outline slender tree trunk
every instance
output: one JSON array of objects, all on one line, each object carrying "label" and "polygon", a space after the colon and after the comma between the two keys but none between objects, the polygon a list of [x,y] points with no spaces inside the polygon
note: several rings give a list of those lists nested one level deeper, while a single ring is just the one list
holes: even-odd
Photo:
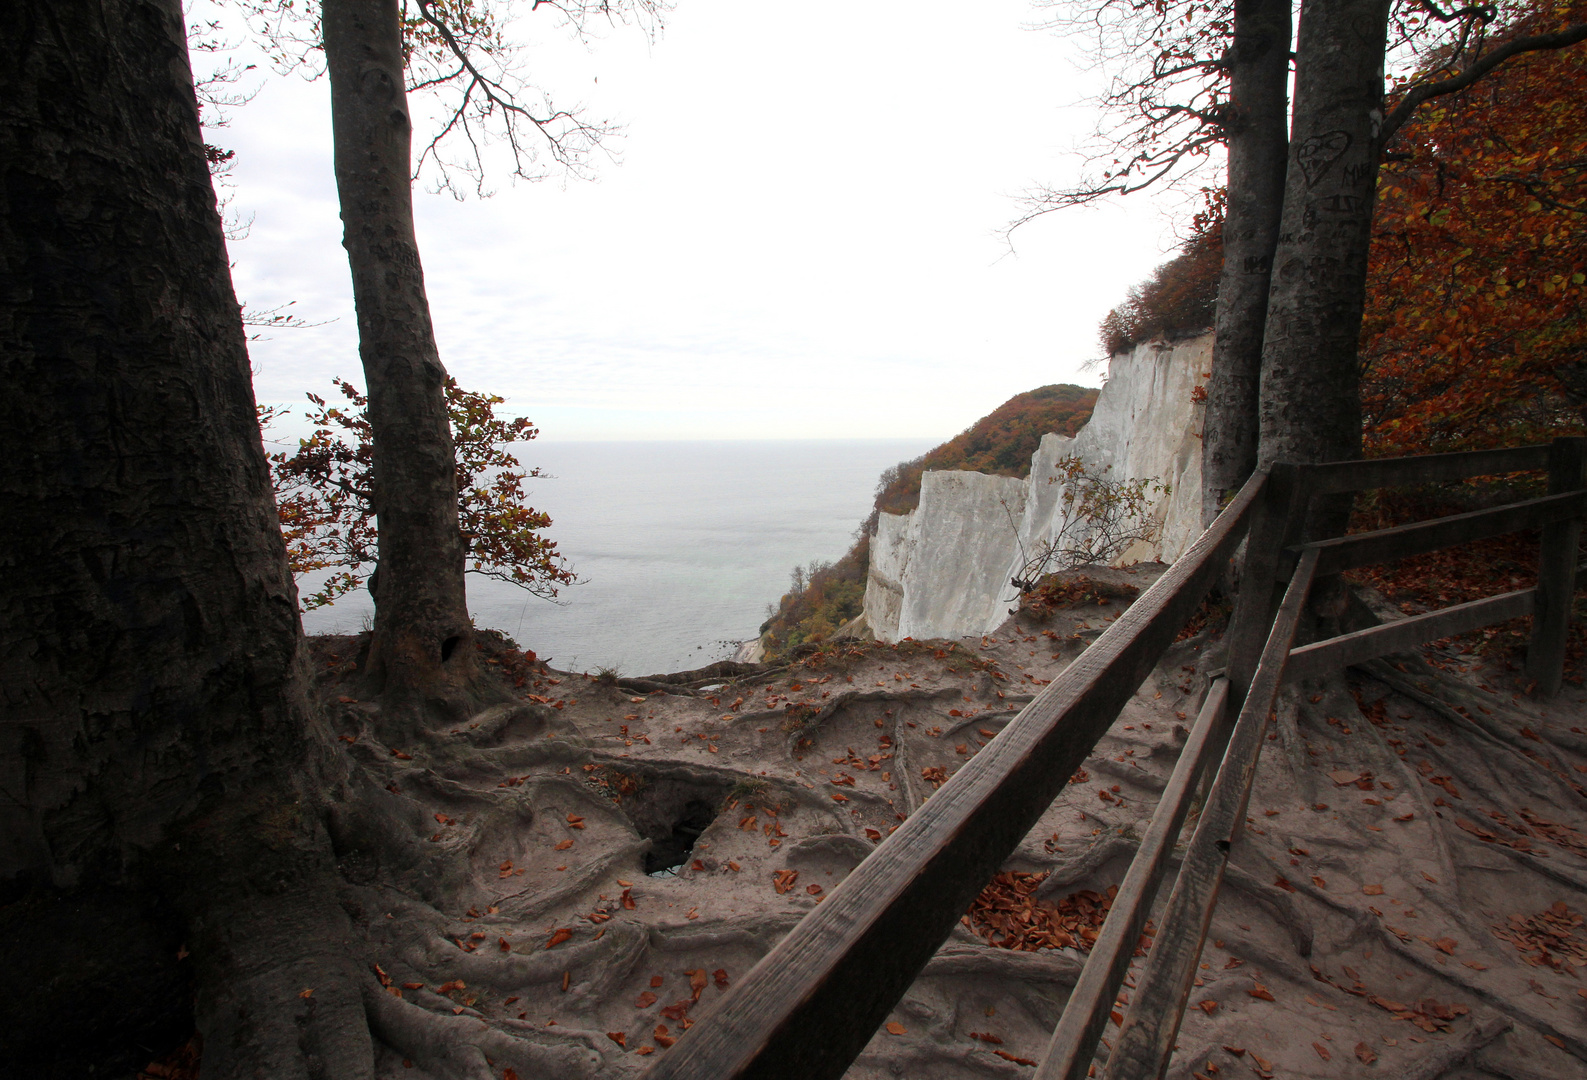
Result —
[{"label": "slender tree trunk", "polygon": [[372,1060],[348,918],[336,902],[333,861],[312,790],[326,776],[328,744],[306,702],[297,609],[254,412],[248,358],[200,136],[179,0],[2,0],[0,13],[0,445],[0,792],[0,961],[18,991],[8,996],[0,1056],[19,1076],[125,1076],[163,1042],[185,1039],[195,1018],[204,1037],[205,1077],[369,1076]]},{"label": "slender tree trunk", "polygon": [[390,705],[432,705],[455,698],[474,683],[474,652],[464,584],[465,548],[459,527],[454,450],[443,399],[446,371],[439,360],[414,229],[410,173],[411,125],[404,90],[404,58],[397,0],[323,0],[323,41],[331,84],[335,169],[354,293],[373,440],[373,489],[378,531],[378,571],[371,583],[377,607],[368,671]]},{"label": "slender tree trunk", "polygon": [[1290,0],[1236,0],[1233,42],[1227,54],[1231,75],[1231,110],[1226,125],[1228,142],[1227,205],[1223,236],[1224,259],[1219,282],[1214,349],[1203,436],[1203,525],[1215,519],[1226,493],[1238,489],[1256,467],[1260,368],[1272,262],[1283,202],[1287,154],[1288,66],[1292,26]]},{"label": "slender tree trunk", "polygon": [[[1383,108],[1383,73],[1389,0],[1305,0],[1300,17],[1295,112],[1281,228],[1275,258],[1262,360],[1259,461],[1317,462],[1359,457],[1361,442],[1357,347],[1362,321]],[[1342,527],[1339,507],[1331,509],[1317,528]]]}]

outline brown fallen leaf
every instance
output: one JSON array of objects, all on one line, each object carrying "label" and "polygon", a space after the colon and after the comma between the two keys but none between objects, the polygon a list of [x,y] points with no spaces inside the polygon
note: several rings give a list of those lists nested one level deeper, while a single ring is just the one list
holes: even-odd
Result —
[{"label": "brown fallen leaf", "polygon": [[704,969],[686,970],[685,974],[689,977],[692,996],[692,1001],[698,1001],[708,981],[707,974]]},{"label": "brown fallen leaf", "polygon": [[712,974],[713,980],[718,988],[723,989],[727,989],[730,985],[727,971],[724,969],[716,969]]},{"label": "brown fallen leaf", "polygon": [[1331,1054],[1328,1048],[1314,1041],[1311,1045],[1321,1058],[1326,1061],[1331,1059]]},{"label": "brown fallen leaf", "polygon": [[1384,894],[1384,887],[1380,884],[1369,884],[1361,886],[1363,894],[1374,896]]},{"label": "brown fallen leaf", "polygon": [[1253,982],[1253,988],[1247,991],[1248,995],[1261,1000],[1274,1001],[1276,1000],[1269,989],[1259,982]]},{"label": "brown fallen leaf", "polygon": [[1354,1049],[1355,1054],[1363,1064],[1370,1065],[1377,1060],[1378,1056],[1365,1042],[1358,1042]]},{"label": "brown fallen leaf", "polygon": [[585,829],[584,818],[570,813],[565,816],[569,827],[577,829]]},{"label": "brown fallen leaf", "polygon": [[821,885],[812,883],[806,887],[807,893],[813,896],[820,896],[824,891]]},{"label": "brown fallen leaf", "polygon": [[1322,877],[1313,875],[1311,879],[1315,886],[1320,889],[1326,889],[1326,882]]},{"label": "brown fallen leaf", "polygon": [[907,1029],[902,1024],[895,1021],[891,1021],[886,1024],[886,1030],[891,1034],[895,1036],[900,1036],[906,1033]]},{"label": "brown fallen leaf", "polygon": [[660,988],[664,983],[664,977],[660,975],[656,975],[651,977],[649,985],[653,988]]},{"label": "brown fallen leaf", "polygon": [[779,894],[785,894],[793,888],[798,876],[798,871],[785,869],[773,873],[773,880],[775,891]]},{"label": "brown fallen leaf", "polygon": [[636,910],[637,906],[630,889],[625,888],[622,893],[620,898],[622,906],[628,910]]},{"label": "brown fallen leaf", "polygon": [[1035,1060],[1016,1056],[1006,1051],[999,1049],[994,1049],[993,1054],[1017,1064],[1025,1066],[1034,1066],[1038,1064]]},{"label": "brown fallen leaf", "polygon": [[729,860],[726,864],[728,869],[734,872],[738,872],[742,869],[740,864],[735,861]]},{"label": "brown fallen leaf", "polygon": [[554,850],[561,851],[568,850],[574,845],[574,841],[571,837],[558,843],[554,846]]},{"label": "brown fallen leaf", "polygon": [[1458,942],[1451,938],[1445,937],[1436,940],[1432,942],[1433,946],[1446,954],[1453,955]]},{"label": "brown fallen leaf", "polygon": [[641,993],[636,1001],[635,1007],[639,1009],[646,1009],[655,1003],[658,995],[648,990]]},{"label": "brown fallen leaf", "polygon": [[299,997],[305,999],[312,997],[314,990],[313,988],[306,988],[298,994]]},{"label": "brown fallen leaf", "polygon": [[571,938],[573,934],[572,928],[558,928],[553,933],[544,948],[549,949]]},{"label": "brown fallen leaf", "polygon": [[1209,1015],[1211,1015],[1219,1007],[1219,1003],[1215,1000],[1211,999],[1204,999],[1195,1005],[1199,1008]]},{"label": "brown fallen leaf", "polygon": [[607,1037],[621,1047],[626,1048],[626,1032],[608,1032]]}]

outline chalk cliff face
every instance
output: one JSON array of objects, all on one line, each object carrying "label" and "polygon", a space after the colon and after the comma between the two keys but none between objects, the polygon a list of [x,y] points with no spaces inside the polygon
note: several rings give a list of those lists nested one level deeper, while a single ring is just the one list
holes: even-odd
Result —
[{"label": "chalk cliff face", "polygon": [[1203,384],[1210,369],[1211,334],[1171,344],[1150,341],[1114,358],[1092,416],[1074,439],[1048,433],[1033,456],[1031,475],[1025,480],[961,471],[924,473],[919,506],[907,515],[882,514],[872,544],[864,610],[866,624],[880,640],[973,636],[991,632],[1007,618],[1015,592],[1010,582],[1031,554],[1064,527],[1063,484],[1053,481],[1059,459],[1076,454],[1091,474],[1112,479],[1156,479],[1169,486],[1170,492],[1156,499],[1150,513],[1159,530],[1153,541],[1136,544],[1121,556],[1119,563],[1177,559],[1200,533],[1199,508],[1202,406],[1192,400],[1195,386]]}]

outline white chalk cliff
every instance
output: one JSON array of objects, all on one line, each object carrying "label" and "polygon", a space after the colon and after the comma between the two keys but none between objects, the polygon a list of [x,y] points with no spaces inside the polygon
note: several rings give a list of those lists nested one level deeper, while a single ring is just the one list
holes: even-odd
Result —
[{"label": "white chalk cliff", "polygon": [[1156,559],[1172,562],[1199,536],[1202,406],[1192,399],[1210,369],[1212,338],[1209,334],[1175,343],[1147,342],[1113,358],[1091,418],[1074,438],[1048,433],[1033,456],[1031,474],[1024,480],[966,471],[929,471],[923,474],[919,507],[905,515],[882,514],[870,550],[870,567],[864,603],[864,623],[881,640],[967,637],[991,632],[1006,619],[1016,593],[1010,582],[1031,554],[1059,533],[1065,524],[1062,482],[1051,482],[1059,459],[1077,455],[1092,476],[1114,480],[1153,479],[1168,486],[1169,493],[1157,497],[1149,512],[1158,529],[1152,541],[1136,544],[1121,555],[1119,565]]}]

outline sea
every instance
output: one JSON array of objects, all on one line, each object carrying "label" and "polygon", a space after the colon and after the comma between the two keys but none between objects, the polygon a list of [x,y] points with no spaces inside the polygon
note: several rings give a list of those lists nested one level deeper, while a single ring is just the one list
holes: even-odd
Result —
[{"label": "sea", "polygon": [[[792,569],[818,560],[834,561],[847,551],[871,507],[880,472],[931,449],[934,440],[870,440],[688,441],[527,443],[512,448],[525,467],[538,466],[547,476],[529,481],[530,503],[554,520],[548,531],[581,580],[550,603],[515,587],[477,574],[468,575],[469,607],[477,626],[500,630],[559,669],[591,672],[607,667],[631,677],[690,669],[731,656],[740,643],[752,639],[789,585]],[[363,589],[303,616],[307,633],[351,633],[366,625],[374,608]]]}]

